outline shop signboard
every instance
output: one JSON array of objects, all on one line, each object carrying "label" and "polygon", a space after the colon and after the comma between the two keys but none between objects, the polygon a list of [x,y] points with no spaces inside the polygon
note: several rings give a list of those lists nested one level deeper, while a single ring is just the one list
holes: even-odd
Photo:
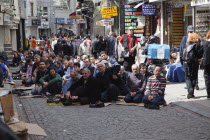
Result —
[{"label": "shop signboard", "polygon": [[124,5],[125,21],[124,20],[125,29],[125,33],[127,33],[129,27],[132,26],[134,29],[134,35],[138,37],[141,37],[144,32],[145,21],[145,17],[142,16],[142,10],[141,6],[137,8],[133,8],[136,6],[134,5]]},{"label": "shop signboard", "polygon": [[81,24],[86,23],[84,19],[78,19],[76,20],[78,24]]},{"label": "shop signboard", "polygon": [[191,6],[195,6],[208,5],[210,4],[210,0],[195,0],[191,2]]},{"label": "shop signboard", "polygon": [[0,13],[0,25],[3,25],[3,13]]},{"label": "shop signboard", "polygon": [[63,18],[56,18],[56,23],[59,24],[65,24],[65,19]]},{"label": "shop signboard", "polygon": [[40,26],[41,24],[41,20],[39,19],[32,19],[32,26]]},{"label": "shop signboard", "polygon": [[67,24],[71,24],[75,21],[72,19],[68,19],[67,17]]},{"label": "shop signboard", "polygon": [[115,6],[111,7],[103,8],[100,9],[102,17],[102,18],[109,17],[118,16],[118,14],[117,7]]},{"label": "shop signboard", "polygon": [[142,7],[142,11],[143,15],[156,15],[157,10],[157,6],[154,4],[143,4]]}]

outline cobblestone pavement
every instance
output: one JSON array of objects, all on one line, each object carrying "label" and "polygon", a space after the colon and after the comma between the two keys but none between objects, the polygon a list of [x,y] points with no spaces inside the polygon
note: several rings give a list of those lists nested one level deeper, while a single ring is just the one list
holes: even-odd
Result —
[{"label": "cobblestone pavement", "polygon": [[116,140],[128,140],[126,139],[135,140],[196,140],[210,140],[210,119],[205,118],[174,105],[170,105],[163,107],[159,110],[149,110],[142,107],[132,106],[128,106],[112,105],[102,108],[90,108],[87,106],[46,106],[46,99],[42,98],[22,98],[22,103],[25,108],[31,123],[36,123],[44,129],[48,135],[47,137],[39,136],[38,137],[39,140]]}]

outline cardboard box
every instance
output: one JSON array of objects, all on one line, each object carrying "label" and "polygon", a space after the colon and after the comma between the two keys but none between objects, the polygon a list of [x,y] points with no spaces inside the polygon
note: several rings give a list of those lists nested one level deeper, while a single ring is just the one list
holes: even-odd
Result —
[{"label": "cardboard box", "polygon": [[1,90],[0,93],[0,101],[2,109],[4,114],[4,118],[5,122],[11,121],[9,120],[14,116],[14,112],[13,101],[12,94],[10,94],[8,90]]}]

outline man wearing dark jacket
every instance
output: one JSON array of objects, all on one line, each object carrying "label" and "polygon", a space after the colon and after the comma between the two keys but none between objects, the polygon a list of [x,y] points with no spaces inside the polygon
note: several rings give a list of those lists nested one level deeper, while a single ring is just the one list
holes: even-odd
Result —
[{"label": "man wearing dark jacket", "polygon": [[82,77],[75,83],[69,88],[67,93],[66,96],[67,99],[76,100],[80,99],[79,100],[81,104],[87,104],[91,103],[92,104],[96,104],[96,102],[100,100],[100,98],[98,90],[98,84],[96,79],[92,76],[91,75],[90,70],[87,68],[86,68],[82,70]]},{"label": "man wearing dark jacket", "polygon": [[118,48],[115,48],[116,38],[114,35],[116,34],[113,32],[111,32],[110,35],[110,37],[105,38],[106,48],[107,55],[112,58],[115,58],[116,54],[116,49]]},{"label": "man wearing dark jacket", "polygon": [[[118,87],[116,86],[117,82],[116,81],[121,77],[117,75],[117,73],[112,69],[114,68],[106,68],[104,63],[101,62],[97,64],[97,67],[99,71],[100,72],[96,74],[96,78],[98,81],[101,97],[101,100],[104,102],[116,101],[117,99],[117,95],[118,95],[120,91]],[[119,70],[118,71],[119,73]]]},{"label": "man wearing dark jacket", "polygon": [[134,64],[132,66],[132,73],[129,73],[127,80],[126,86],[127,86],[128,93],[124,99],[125,102],[128,103],[132,102],[134,103],[138,103],[142,102],[142,99],[144,95],[144,93],[146,86],[146,79],[144,82],[143,76],[139,71],[138,65]]},{"label": "man wearing dark jacket", "polygon": [[57,44],[54,45],[54,51],[55,55],[61,54],[62,50],[62,45],[60,39],[59,41],[58,39]]},{"label": "man wearing dark jacket", "polygon": [[73,56],[74,51],[73,48],[72,43],[71,45],[71,42],[69,46],[65,40],[61,42],[63,43],[62,51],[64,56],[66,55],[69,56]]}]

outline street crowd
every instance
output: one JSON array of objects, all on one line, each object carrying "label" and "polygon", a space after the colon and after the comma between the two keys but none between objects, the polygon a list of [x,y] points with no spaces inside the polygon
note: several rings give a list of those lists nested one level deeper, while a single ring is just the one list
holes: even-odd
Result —
[{"label": "street crowd", "polygon": [[[162,76],[163,66],[156,66],[152,72],[147,70],[147,59],[141,63],[140,62],[138,57],[143,54],[147,54],[148,45],[154,43],[158,43],[156,37],[152,36],[147,41],[142,37],[140,41],[133,34],[133,28],[129,27],[128,33],[118,37],[113,31],[106,37],[97,34],[94,39],[91,39],[90,34],[85,37],[75,36],[55,36],[42,38],[45,42],[46,45],[42,48],[36,47],[36,37],[30,38],[27,47],[14,52],[14,57],[12,63],[13,66],[19,66],[20,70],[17,74],[21,77],[22,83],[23,85],[28,86],[35,84],[35,88],[32,89],[31,94],[36,95],[45,95],[54,98],[48,98],[47,102],[54,102],[58,98],[54,95],[61,94],[61,99],[59,99],[64,105],[70,105],[74,102],[79,102],[83,105],[86,104],[90,104],[90,107],[104,107],[104,102],[115,102],[119,100],[118,96],[124,96],[124,101],[127,103],[142,103],[143,101],[145,107],[151,109],[159,109],[159,105],[166,105],[164,98],[167,76]],[[192,27],[188,27],[188,35],[183,37],[179,52],[173,51],[171,53],[171,57],[170,64],[180,63],[184,66],[185,78],[188,94],[188,98],[194,98],[194,88],[198,85],[197,81],[199,65],[201,64],[204,68],[204,75],[206,84],[207,98],[210,98],[210,57],[210,30],[206,36],[207,40],[201,44],[199,40],[199,35],[193,32]],[[9,69],[2,60],[0,62],[4,78],[9,79],[11,83],[13,81],[11,73]],[[143,46],[143,52],[139,53],[142,48]]]}]

